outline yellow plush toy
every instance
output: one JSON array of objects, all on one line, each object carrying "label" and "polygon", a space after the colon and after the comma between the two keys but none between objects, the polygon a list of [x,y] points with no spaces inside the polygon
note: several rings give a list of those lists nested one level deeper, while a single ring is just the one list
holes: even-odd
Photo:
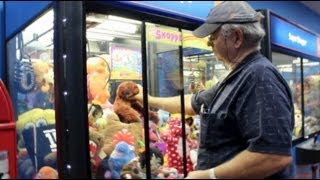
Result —
[{"label": "yellow plush toy", "polygon": [[32,109],[18,116],[18,121],[16,122],[17,132],[19,134],[26,128],[27,128],[31,125],[38,126],[51,125],[55,124],[55,111],[52,109],[45,109],[45,110],[38,108],[34,108],[36,109]]}]

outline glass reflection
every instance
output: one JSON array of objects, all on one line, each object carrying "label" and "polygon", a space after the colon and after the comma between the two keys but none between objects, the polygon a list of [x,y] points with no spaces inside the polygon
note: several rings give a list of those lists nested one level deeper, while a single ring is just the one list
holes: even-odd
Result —
[{"label": "glass reflection", "polygon": [[273,62],[281,74],[288,83],[290,87],[292,94],[294,106],[295,118],[295,125],[292,139],[294,140],[300,137],[302,137],[302,105],[301,100],[302,100],[301,96],[302,92],[301,85],[301,58],[291,56],[275,52],[272,52],[272,58]]},{"label": "glass reflection", "polygon": [[319,110],[320,104],[320,64],[319,62],[311,61],[307,59],[303,59],[304,77],[304,102],[305,124],[305,136],[307,136],[320,130],[320,108]]}]

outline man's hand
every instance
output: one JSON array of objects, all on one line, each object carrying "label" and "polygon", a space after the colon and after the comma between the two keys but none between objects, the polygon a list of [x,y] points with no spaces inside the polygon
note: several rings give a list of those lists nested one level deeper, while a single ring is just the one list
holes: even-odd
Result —
[{"label": "man's hand", "polygon": [[184,179],[207,179],[209,178],[209,174],[208,170],[196,170],[198,171],[193,171],[188,173],[187,177]]},{"label": "man's hand", "polygon": [[140,92],[136,95],[132,97],[130,97],[130,99],[135,100],[137,100],[141,102],[143,101],[143,87],[139,84],[137,84],[139,91]]}]

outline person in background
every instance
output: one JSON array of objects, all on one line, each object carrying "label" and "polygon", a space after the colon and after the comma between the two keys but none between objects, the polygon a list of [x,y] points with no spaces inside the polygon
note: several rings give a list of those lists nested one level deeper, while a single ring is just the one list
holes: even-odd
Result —
[{"label": "person in background", "polygon": [[[187,179],[227,178],[231,179],[244,178],[292,178],[292,156],[291,152],[292,144],[292,135],[294,124],[294,111],[290,88],[277,70],[270,61],[259,52],[261,41],[265,33],[259,21],[264,17],[261,13],[255,11],[250,5],[243,1],[224,1],[211,10],[204,24],[192,32],[199,38],[210,36],[208,43],[219,60],[226,64],[230,70],[228,76],[209,89],[193,94],[185,94],[185,112],[190,115],[201,114],[201,129],[196,170],[188,173]],[[174,113],[180,112],[180,96],[174,97],[155,97],[148,95],[148,101],[150,106],[165,110]],[[132,98],[143,101],[142,88],[140,85],[140,93]]]}]

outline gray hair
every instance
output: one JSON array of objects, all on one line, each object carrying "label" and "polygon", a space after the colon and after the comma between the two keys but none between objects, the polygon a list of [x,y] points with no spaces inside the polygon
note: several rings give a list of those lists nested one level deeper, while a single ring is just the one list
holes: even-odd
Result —
[{"label": "gray hair", "polygon": [[240,28],[242,31],[244,35],[244,45],[247,47],[257,48],[257,50],[260,50],[261,49],[261,45],[260,45],[262,40],[265,35],[265,32],[260,23],[261,22],[255,22],[255,23],[235,24],[223,24],[221,27],[222,31],[222,35],[223,35],[226,37],[230,35],[235,29]]}]

